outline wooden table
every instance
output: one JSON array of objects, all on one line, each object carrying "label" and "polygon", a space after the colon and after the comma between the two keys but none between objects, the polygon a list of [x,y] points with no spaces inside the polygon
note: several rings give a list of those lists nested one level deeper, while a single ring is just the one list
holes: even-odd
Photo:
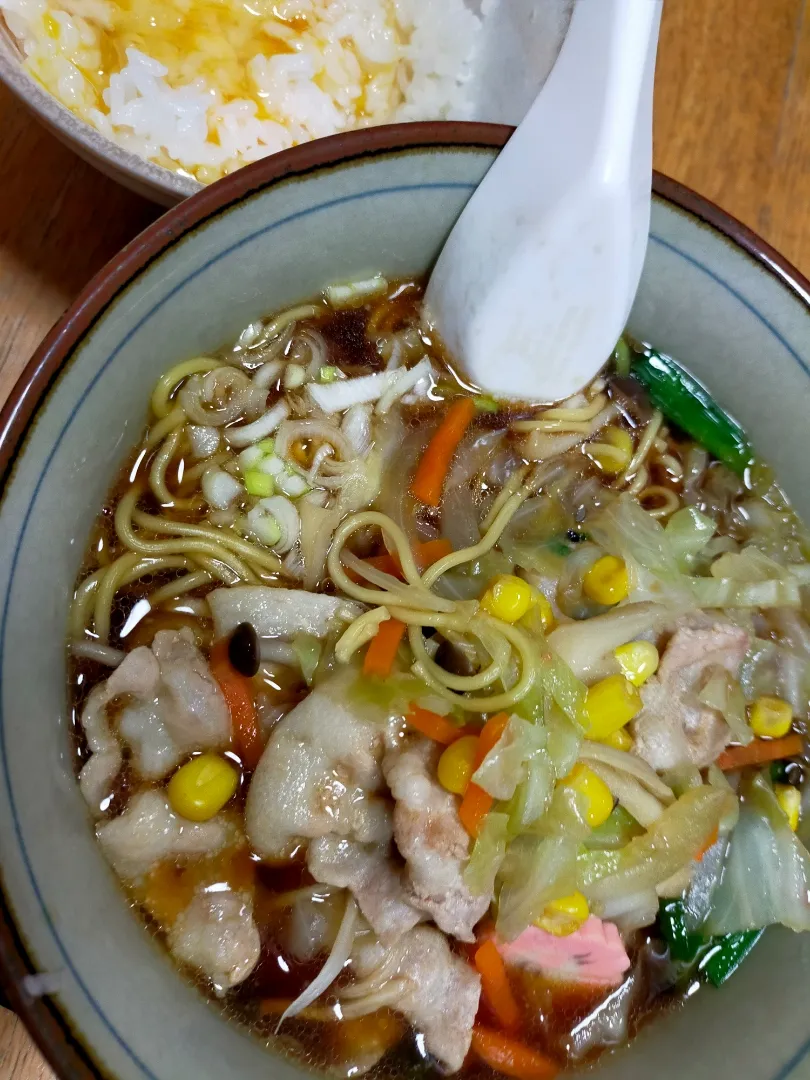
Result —
[{"label": "wooden table", "polygon": [[[656,110],[656,166],[719,204],[759,232],[810,277],[810,7],[805,0],[667,0],[659,62]],[[157,216],[160,210],[96,173],[39,127],[4,91],[0,89],[0,401],[4,398],[40,339],[88,280],[118,249]],[[0,1080],[48,1080],[52,1076],[14,1017],[0,1010]]]}]

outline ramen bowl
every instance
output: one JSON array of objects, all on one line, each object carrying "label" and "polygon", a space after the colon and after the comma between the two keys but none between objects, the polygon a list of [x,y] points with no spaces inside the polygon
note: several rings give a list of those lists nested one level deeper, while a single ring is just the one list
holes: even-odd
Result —
[{"label": "ramen bowl", "polygon": [[[261,315],[313,296],[332,281],[357,279],[381,270],[389,279],[426,274],[459,213],[510,134],[507,128],[469,124],[425,124],[362,131],[304,146],[244,169],[184,202],[148,229],[98,275],[47,338],[21,378],[0,418],[0,548],[5,554],[0,570],[0,974],[4,990],[62,1080],[108,1077],[123,1080],[293,1079],[305,1069],[224,1019],[181,975],[129,907],[101,853],[75,779],[67,699],[65,635],[72,588],[99,505],[143,427],[143,409],[155,380],[172,362],[217,348]],[[671,181],[658,176],[646,268],[630,324],[631,334],[683,360],[747,429],[759,453],[771,463],[800,513],[810,518],[806,463],[810,455],[810,286],[771,249],[723,213]],[[760,1080],[810,1077],[810,1045],[804,991],[810,967],[810,939],[771,929],[752,957],[721,991],[706,989],[644,1029],[630,1046],[602,1060],[598,1074],[606,1080],[642,1078],[712,1080],[718,1075]]]}]

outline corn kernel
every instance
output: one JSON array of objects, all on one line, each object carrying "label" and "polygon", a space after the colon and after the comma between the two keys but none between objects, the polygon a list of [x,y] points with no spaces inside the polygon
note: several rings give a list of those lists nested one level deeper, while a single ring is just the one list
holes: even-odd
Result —
[{"label": "corn kernel", "polygon": [[597,441],[586,445],[585,450],[587,454],[602,472],[608,476],[615,476],[623,472],[631,462],[634,449],[632,438],[627,431],[618,427],[610,426],[599,437]]},{"label": "corn kernel", "polygon": [[575,892],[570,895],[550,902],[546,907],[542,915],[536,920],[535,925],[544,930],[556,936],[567,936],[575,932],[588,918],[590,914],[587,900],[581,892]]},{"label": "corn kernel", "polygon": [[613,796],[607,785],[591,768],[582,763],[577,763],[571,772],[565,779],[564,784],[583,797],[585,817],[587,822],[592,828],[596,828],[605,822],[612,812],[614,804]]},{"label": "corn kernel", "polygon": [[614,656],[617,660],[625,677],[636,687],[643,685],[657,670],[659,665],[659,655],[655,645],[646,641],[634,641],[617,647],[614,651]]},{"label": "corn kernel", "polygon": [[800,814],[801,800],[801,792],[796,788],[787,784],[775,784],[774,789],[777,801],[787,817],[791,828],[795,832],[798,828]]},{"label": "corn kernel", "polygon": [[598,741],[618,750],[625,752],[630,752],[634,746],[634,740],[624,727],[613,732],[605,738]]},{"label": "corn kernel", "polygon": [[583,717],[588,737],[597,740],[605,740],[615,732],[626,726],[642,709],[642,702],[637,689],[622,675],[616,674],[601,680],[588,689],[583,712]]},{"label": "corn kernel", "polygon": [[598,559],[585,574],[583,581],[583,590],[588,598],[599,604],[606,606],[615,605],[627,597],[629,590],[629,582],[627,569],[623,559],[614,556],[606,555]]},{"label": "corn kernel", "polygon": [[446,748],[439,759],[437,771],[439,781],[446,790],[454,794],[463,795],[467,788],[474,770],[476,757],[479,746],[479,740],[477,736],[463,736]]},{"label": "corn kernel", "polygon": [[785,736],[790,730],[793,718],[792,708],[789,703],[776,697],[763,695],[754,702],[750,709],[749,721],[755,735],[762,738],[779,738]]},{"label": "corn kernel", "polygon": [[191,759],[177,770],[169,781],[167,792],[172,807],[178,815],[192,821],[207,821],[226,805],[236,792],[239,780],[237,768],[222,757],[213,753],[205,753]]},{"label": "corn kernel", "polygon": [[536,591],[525,581],[513,575],[498,575],[490,584],[481,598],[481,606],[493,616],[507,623],[516,623],[529,611],[537,597]]}]

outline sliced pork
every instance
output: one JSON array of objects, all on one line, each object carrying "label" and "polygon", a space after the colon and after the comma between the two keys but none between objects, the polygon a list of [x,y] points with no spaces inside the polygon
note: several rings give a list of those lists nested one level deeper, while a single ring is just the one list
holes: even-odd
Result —
[{"label": "sliced pork", "polygon": [[640,689],[644,709],[634,723],[635,751],[659,772],[687,764],[703,768],[712,763],[730,740],[731,732],[720,714],[697,699],[714,670],[722,667],[736,680],[750,643],[750,637],[746,630],[730,622],[700,618],[683,619],[666,647],[658,673]]},{"label": "sliced pork", "polygon": [[238,832],[233,822],[221,815],[201,823],[192,822],[178,816],[172,811],[164,794],[153,789],[135,794],[121,815],[97,826],[96,834],[108,860],[121,878],[128,881],[136,880],[158,862],[167,859],[180,859],[213,854],[239,841]]},{"label": "sliced pork", "polygon": [[210,979],[218,993],[223,993],[244,981],[253,970],[259,960],[261,945],[259,932],[253,917],[251,897],[247,893],[226,891],[214,893],[203,891],[197,893],[191,903],[177,918],[167,933],[167,944],[175,959],[192,967]]},{"label": "sliced pork", "polygon": [[310,842],[308,853],[308,869],[317,881],[351,890],[356,899],[361,912],[384,944],[392,943],[426,917],[407,900],[402,871],[392,860],[389,845],[367,845],[333,836],[326,836]]},{"label": "sliced pork", "polygon": [[407,741],[387,754],[383,763],[383,770],[395,802],[393,822],[396,846],[406,862],[407,878],[406,892],[410,904],[429,915],[443,931],[463,941],[474,941],[473,928],[489,907],[492,894],[473,895],[464,883],[463,872],[470,850],[470,839],[459,818],[457,799],[440,785],[436,778],[437,764],[443,748],[429,740],[420,738]]},{"label": "sliced pork", "polygon": [[471,1045],[472,1030],[480,998],[480,978],[470,965],[452,953],[444,936],[432,927],[418,926],[407,933],[396,945],[386,948],[379,942],[360,939],[352,955],[352,970],[359,980],[342,992],[347,1015],[359,1015],[377,1010],[384,1003],[403,1014],[424,1038],[426,1049],[449,1071],[454,1072],[461,1068]]},{"label": "sliced pork", "polygon": [[385,730],[383,726],[362,718],[326,687],[314,691],[275,726],[250,785],[246,807],[247,832],[254,850],[267,859],[282,859],[307,840],[333,835],[368,843],[386,844],[392,836],[391,806],[379,795],[385,790],[380,764],[385,748]]},{"label": "sliced pork", "polygon": [[[225,748],[230,741],[230,719],[226,702],[203,656],[196,647],[191,631],[185,628],[178,631],[158,631],[150,648],[140,647],[129,653],[107,680],[93,691],[82,713],[82,723],[92,755],[81,770],[80,785],[90,806],[96,811],[108,796],[122,761],[121,740],[130,749],[135,770],[146,780],[162,779],[192,751]],[[110,720],[110,707],[119,697],[122,703],[116,731]]]}]

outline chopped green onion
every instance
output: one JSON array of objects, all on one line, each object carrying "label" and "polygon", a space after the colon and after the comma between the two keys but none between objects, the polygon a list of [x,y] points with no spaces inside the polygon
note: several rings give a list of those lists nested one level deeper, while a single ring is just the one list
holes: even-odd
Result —
[{"label": "chopped green onion", "polygon": [[291,498],[296,498],[304,494],[311,489],[302,475],[288,471],[289,472],[278,473],[275,478],[276,485],[281,492]]},{"label": "chopped green onion", "polygon": [[264,455],[271,455],[275,453],[275,440],[272,438],[265,438],[258,443],[255,448],[261,450]]},{"label": "chopped green onion", "polygon": [[256,469],[249,469],[244,474],[244,482],[246,491],[249,495],[264,498],[272,496],[275,490],[275,484],[272,476],[266,473]]},{"label": "chopped green onion", "polygon": [[472,400],[477,411],[489,413],[498,413],[500,409],[498,402],[493,397],[486,395],[479,395]]},{"label": "chopped green onion", "polygon": [[342,376],[342,372],[337,366],[331,365],[323,365],[318,372],[318,378],[319,382],[326,384],[334,382]]},{"label": "chopped green onion", "polygon": [[281,526],[274,516],[265,513],[250,520],[250,527],[252,531],[262,543],[271,548],[281,540],[282,534]]},{"label": "chopped green onion", "polygon": [[303,366],[295,364],[289,364],[285,370],[283,378],[283,385],[285,389],[298,389],[306,382],[306,370]]},{"label": "chopped green onion", "polygon": [[670,420],[736,473],[742,475],[753,462],[753,452],[745,434],[738,424],[719,407],[705,387],[670,357],[648,350],[642,353],[636,353],[633,358],[631,372],[645,387],[653,404]]},{"label": "chopped green onion", "polygon": [[388,290],[388,280],[379,273],[368,279],[359,280],[342,284],[331,285],[325,290],[327,300],[331,306],[338,308],[362,303],[369,298],[383,293]]}]

